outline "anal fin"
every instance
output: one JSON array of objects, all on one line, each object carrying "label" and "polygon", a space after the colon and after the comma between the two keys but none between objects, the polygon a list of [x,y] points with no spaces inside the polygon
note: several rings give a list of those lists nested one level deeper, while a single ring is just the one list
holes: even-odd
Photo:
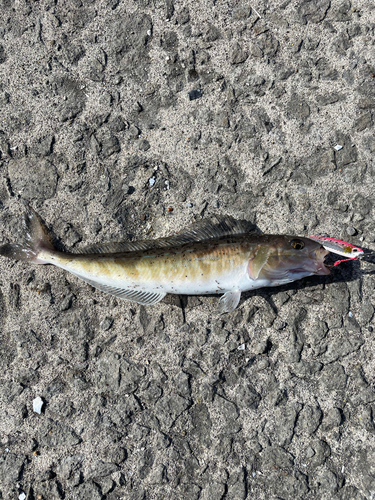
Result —
[{"label": "anal fin", "polygon": [[219,302],[217,309],[218,313],[222,314],[223,313],[228,313],[233,311],[238,305],[240,300],[241,294],[241,290],[232,290],[225,293],[220,297]]},{"label": "anal fin", "polygon": [[162,292],[135,290],[126,288],[114,287],[102,284],[92,280],[86,278],[81,276],[82,275],[74,274],[76,276],[92,286],[103,292],[110,294],[119,298],[135,302],[140,304],[147,305],[153,305],[159,302],[165,297],[166,293]]}]

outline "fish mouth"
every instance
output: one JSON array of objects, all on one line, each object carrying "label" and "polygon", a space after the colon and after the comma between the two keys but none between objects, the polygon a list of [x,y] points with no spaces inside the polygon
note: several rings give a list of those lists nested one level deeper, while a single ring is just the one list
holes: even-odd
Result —
[{"label": "fish mouth", "polygon": [[324,263],[324,259],[330,252],[327,250],[322,246],[321,247],[314,251],[309,254],[311,261],[310,265],[312,265],[312,272],[317,275],[326,275],[330,274],[330,270],[326,267]]}]

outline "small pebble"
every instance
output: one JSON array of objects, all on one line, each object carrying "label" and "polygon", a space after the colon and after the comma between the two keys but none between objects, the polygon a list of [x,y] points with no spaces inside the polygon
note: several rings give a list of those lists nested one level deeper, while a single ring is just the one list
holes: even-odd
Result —
[{"label": "small pebble", "polygon": [[139,146],[139,150],[145,152],[149,150],[150,148],[151,147],[149,142],[145,139],[144,139],[140,141]]},{"label": "small pebble", "polygon": [[188,93],[189,99],[191,101],[202,97],[202,91],[199,89],[195,90],[192,90],[192,91]]},{"label": "small pebble", "polygon": [[130,137],[134,139],[137,139],[141,133],[141,130],[133,124],[131,125],[130,126],[128,132]]},{"label": "small pebble", "polygon": [[357,231],[356,230],[353,226],[349,226],[346,228],[346,232],[349,236],[353,236],[355,235]]},{"label": "small pebble", "polygon": [[41,414],[41,410],[43,405],[43,401],[39,396],[33,400],[33,411],[36,413]]},{"label": "small pebble", "polygon": [[268,359],[266,358],[261,358],[258,362],[256,366],[259,371],[263,370],[264,369],[268,368],[269,364],[270,364]]},{"label": "small pebble", "polygon": [[315,454],[314,450],[309,446],[306,451],[305,456],[307,459],[312,458]]},{"label": "small pebble", "polygon": [[20,499],[18,500],[25,500],[26,498],[26,494],[23,492],[21,492],[18,498]]},{"label": "small pebble", "polygon": [[274,324],[275,329],[280,331],[283,330],[287,327],[287,323],[284,321],[280,320],[276,320]]},{"label": "small pebble", "polygon": [[101,231],[102,227],[102,225],[98,219],[94,219],[91,224],[91,228],[92,232],[96,235],[97,234]]},{"label": "small pebble", "polygon": [[100,324],[100,328],[104,331],[108,331],[111,327],[113,323],[113,318],[112,318],[108,316],[102,320]]},{"label": "small pebble", "polygon": [[239,350],[245,350],[245,344],[241,344],[241,345],[236,348]]},{"label": "small pebble", "polygon": [[154,178],[150,178],[149,181],[149,183],[150,187],[154,185],[156,181]]},{"label": "small pebble", "polygon": [[353,317],[353,313],[351,312],[349,312],[348,315],[351,319]]},{"label": "small pebble", "polygon": [[70,309],[71,306],[73,301],[73,295],[71,294],[67,296],[61,301],[61,302],[59,307],[61,311],[65,311],[69,309]]},{"label": "small pebble", "polygon": [[337,152],[338,151],[342,149],[344,147],[340,145],[336,145],[335,147],[334,145],[334,148]]},{"label": "small pebble", "polygon": [[257,355],[263,354],[266,352],[268,345],[268,340],[259,340],[254,343],[252,347],[252,351]]}]

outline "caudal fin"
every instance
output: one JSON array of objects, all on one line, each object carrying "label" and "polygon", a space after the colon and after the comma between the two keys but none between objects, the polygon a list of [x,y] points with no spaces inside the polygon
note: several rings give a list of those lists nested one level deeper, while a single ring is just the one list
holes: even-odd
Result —
[{"label": "caudal fin", "polygon": [[20,244],[6,244],[0,247],[0,255],[8,258],[41,264],[48,263],[43,257],[43,254],[51,252],[54,250],[53,240],[45,225],[37,213],[25,202],[25,212],[22,225],[23,231],[24,242]]}]

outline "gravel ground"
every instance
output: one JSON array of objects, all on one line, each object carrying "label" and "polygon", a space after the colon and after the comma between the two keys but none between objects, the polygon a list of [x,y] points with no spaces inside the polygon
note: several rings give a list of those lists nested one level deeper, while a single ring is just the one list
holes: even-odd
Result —
[{"label": "gravel ground", "polygon": [[[375,229],[374,214],[375,5],[371,1],[327,0],[246,1],[222,0],[0,0],[0,241],[20,240],[21,199],[29,200],[63,244],[75,251],[94,242],[163,237],[211,214],[226,214],[252,221],[265,233],[306,235],[327,234],[374,250]],[[218,297],[168,297],[153,307],[144,307],[106,295],[53,266],[33,266],[0,258],[0,357],[2,369],[0,389],[0,499],[144,500],[189,500],[300,499],[359,500],[375,498],[375,416],[374,265],[350,261],[334,269],[329,277],[308,278],[287,286],[244,294],[238,310],[218,317],[215,311]],[[41,415],[33,411],[33,400],[39,396],[43,402]]]}]

